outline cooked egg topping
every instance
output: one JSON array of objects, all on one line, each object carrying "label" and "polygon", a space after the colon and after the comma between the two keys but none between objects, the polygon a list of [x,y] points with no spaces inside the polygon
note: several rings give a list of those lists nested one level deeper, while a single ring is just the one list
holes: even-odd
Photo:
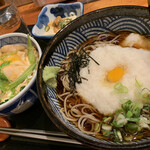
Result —
[{"label": "cooked egg topping", "polygon": [[28,34],[27,37],[27,45],[23,44],[15,44],[5,45],[0,48],[0,105],[13,98],[21,91],[23,90],[30,81],[34,75],[37,63],[38,54],[35,48],[33,47],[32,42]]},{"label": "cooked egg topping", "polygon": [[[10,53],[9,51],[5,52],[4,49],[8,48],[8,51],[10,46],[11,45],[7,45],[3,47],[1,52],[3,57],[4,58],[0,61],[0,65],[5,62],[10,62],[10,64],[6,66],[5,66],[2,68],[3,72],[7,77],[10,81],[14,81],[29,67],[30,63],[28,59],[28,58],[27,54],[26,56],[27,50],[25,46],[21,46],[20,47],[15,45],[11,47],[13,48],[11,49]],[[24,49],[22,48],[24,47]],[[13,51],[11,50],[13,49]]]}]

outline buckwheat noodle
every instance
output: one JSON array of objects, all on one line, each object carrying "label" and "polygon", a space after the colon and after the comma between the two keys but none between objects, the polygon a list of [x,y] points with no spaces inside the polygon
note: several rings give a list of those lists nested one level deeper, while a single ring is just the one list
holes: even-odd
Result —
[{"label": "buckwheat noodle", "polygon": [[62,107],[60,111],[67,120],[72,122],[74,124],[84,133],[91,135],[95,135],[99,134],[100,130],[100,126],[97,125],[100,124],[101,118],[102,120],[102,115],[91,105],[87,103],[80,97],[76,91],[74,92],[76,93],[71,93],[71,90],[69,86],[69,81],[68,74],[65,72],[69,69],[71,60],[70,55],[74,53],[78,53],[83,50],[82,49],[82,47],[84,51],[89,54],[92,51],[96,49],[99,45],[106,44],[117,44],[118,42],[119,35],[107,34],[101,34],[93,38],[86,42],[77,50],[71,50],[68,54],[66,58],[61,62],[61,68],[58,76],[60,81],[62,85],[63,90],[60,90],[58,87],[58,95],[57,93],[58,98],[62,103]]}]

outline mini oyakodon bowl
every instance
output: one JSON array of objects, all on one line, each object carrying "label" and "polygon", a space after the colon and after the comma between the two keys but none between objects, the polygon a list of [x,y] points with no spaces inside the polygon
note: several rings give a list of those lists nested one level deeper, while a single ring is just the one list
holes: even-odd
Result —
[{"label": "mini oyakodon bowl", "polygon": [[98,34],[106,33],[110,32],[115,33],[119,31],[127,31],[134,32],[145,35],[150,35],[150,27],[149,29],[150,23],[149,14],[147,8],[143,7],[133,6],[119,6],[117,7],[113,7],[97,10],[80,17],[67,26],[60,32],[54,37],[50,44],[47,48],[42,57],[39,65],[37,79],[37,83],[39,96],[44,109],[49,117],[55,124],[58,128],[77,140],[85,144],[94,148],[110,148],[115,149],[119,148],[123,149],[130,149],[141,148],[150,146],[150,137],[131,142],[115,142],[102,139],[99,139],[95,137],[82,132],[71,122],[66,119],[63,115],[60,110],[62,106],[59,101],[57,97],[56,90],[45,85],[42,78],[43,70],[45,66],[60,66],[61,61],[66,57],[68,52],[76,48],[89,39],[94,36]]},{"label": "mini oyakodon bowl", "polygon": [[[35,91],[36,87],[35,82],[37,71],[36,69],[34,73],[31,77],[31,78],[28,83],[23,86],[22,90],[19,91],[21,92],[17,92],[18,94],[14,96],[10,99],[0,104],[0,116],[11,116],[20,113],[24,111],[33,105],[34,103],[37,99],[38,98],[36,93]],[[8,33],[10,34],[5,34],[0,36],[0,48],[7,45],[24,45],[26,48],[27,44],[27,34],[21,33]],[[33,47],[35,48],[38,54],[37,62],[38,62],[40,58],[42,53],[41,49],[39,45],[36,41],[36,40],[31,37],[30,37]],[[11,54],[16,54],[12,52],[11,52],[5,56],[9,56]],[[7,61],[6,59],[6,62],[11,62],[10,58],[9,57]],[[15,57],[11,59],[17,59]],[[0,100],[2,98],[2,94],[1,96]],[[4,61],[3,65],[5,63]],[[25,73],[24,76],[26,76]],[[19,78],[21,76],[20,74]],[[28,74],[27,71],[26,73]],[[24,78],[23,75],[22,77]],[[2,66],[2,64],[0,65]],[[2,69],[2,67],[0,68]]]}]

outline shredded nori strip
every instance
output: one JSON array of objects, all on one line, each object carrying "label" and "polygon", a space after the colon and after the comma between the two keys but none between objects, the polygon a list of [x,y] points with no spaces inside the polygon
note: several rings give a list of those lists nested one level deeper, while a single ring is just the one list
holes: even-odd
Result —
[{"label": "shredded nori strip", "polygon": [[87,53],[83,48],[82,50],[87,56],[88,55],[89,59],[90,58],[98,65],[100,65],[98,62],[89,55],[87,54]]},{"label": "shredded nori strip", "polygon": [[74,93],[76,85],[75,87],[76,82],[77,83],[82,83],[82,79],[84,79],[86,78],[82,78],[80,75],[80,68],[84,68],[84,67],[88,66],[89,62],[89,59],[87,55],[84,55],[79,53],[78,55],[75,53],[73,53],[70,57],[72,60],[70,64],[70,69],[69,67],[68,74],[69,79],[70,83],[69,81],[69,86],[71,90],[71,92],[73,92]]},{"label": "shredded nori strip", "polygon": [[[71,92],[75,93],[73,92],[75,92],[76,84],[77,82],[78,84],[82,83],[82,79],[87,80],[86,78],[80,76],[80,69],[83,68],[87,67],[89,64],[89,60],[90,62],[89,58],[90,58],[98,65],[100,64],[97,62],[84,51],[84,55],[83,53],[79,53],[77,54],[76,52],[71,54],[70,57],[72,60],[70,64],[70,67],[68,71],[69,82],[69,86],[71,90]],[[89,69],[88,72],[90,73]]]}]

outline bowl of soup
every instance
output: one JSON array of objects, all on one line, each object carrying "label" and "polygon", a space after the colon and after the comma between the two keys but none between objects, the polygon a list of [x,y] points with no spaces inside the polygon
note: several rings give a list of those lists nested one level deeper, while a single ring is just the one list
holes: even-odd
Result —
[{"label": "bowl of soup", "polygon": [[14,115],[20,113],[24,111],[34,104],[34,103],[37,99],[36,88],[35,82],[37,70],[38,63],[41,56],[41,49],[39,45],[36,41],[36,40],[29,36],[29,35],[22,33],[11,33],[7,34],[1,35],[0,40],[0,115],[3,116],[9,116]]},{"label": "bowl of soup", "polygon": [[40,61],[38,71],[37,81],[39,97],[44,109],[49,117],[59,129],[63,131],[73,138],[93,148],[120,149],[129,149],[149,147],[150,139],[150,80],[149,76],[150,70],[149,66],[150,60],[150,41],[149,37],[150,33],[150,22],[148,10],[144,7],[134,6],[117,6],[98,10],[92,12],[84,15],[78,18],[56,35],[51,42],[44,53]]}]

